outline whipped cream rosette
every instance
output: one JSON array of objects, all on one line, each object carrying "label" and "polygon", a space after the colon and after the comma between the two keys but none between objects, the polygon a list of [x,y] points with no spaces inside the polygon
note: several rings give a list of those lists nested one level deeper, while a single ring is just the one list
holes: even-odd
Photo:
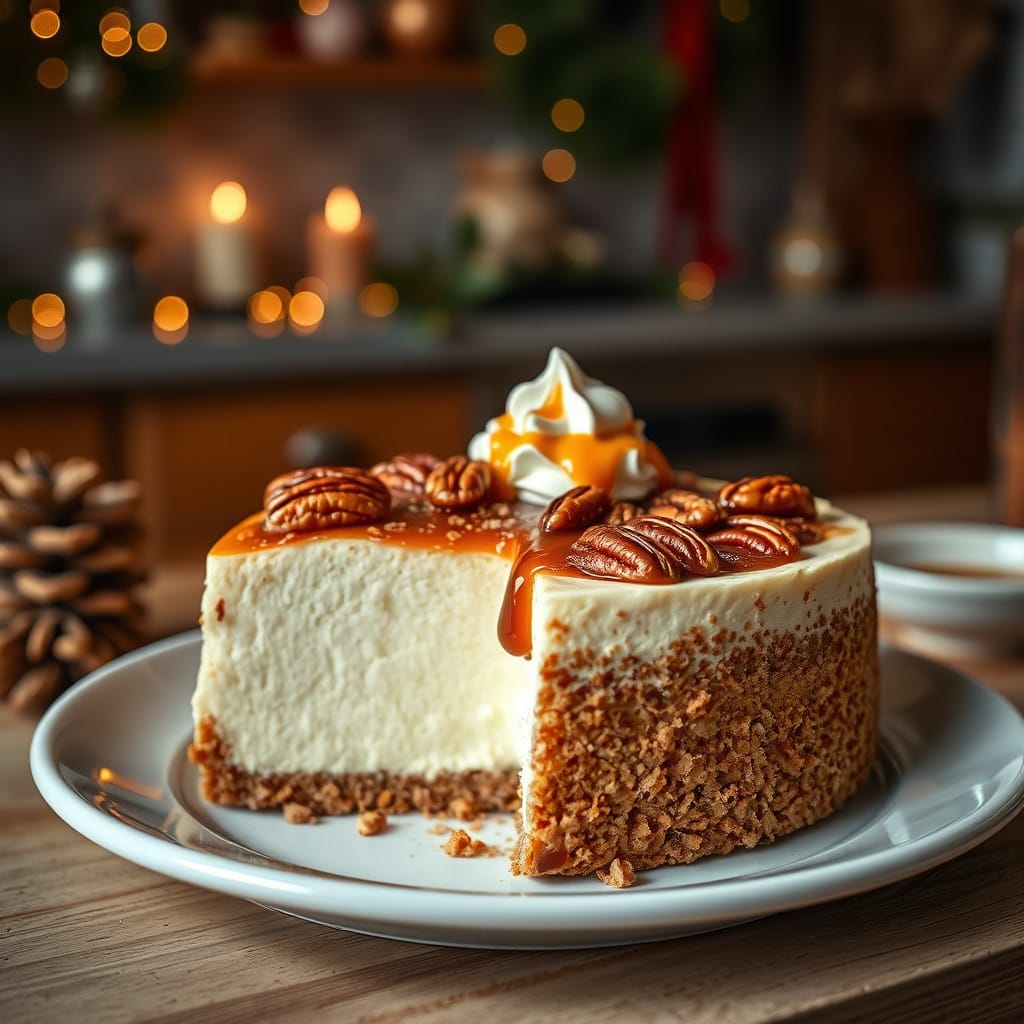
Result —
[{"label": "whipped cream rosette", "polygon": [[509,497],[543,505],[576,486],[587,484],[604,488],[614,500],[637,500],[671,481],[671,471],[661,451],[644,436],[644,423],[635,417],[630,403],[621,392],[587,376],[568,354],[553,347],[543,373],[534,380],[516,386],[509,394],[505,413],[489,421],[485,430],[472,439],[467,452],[472,459],[488,462]]}]

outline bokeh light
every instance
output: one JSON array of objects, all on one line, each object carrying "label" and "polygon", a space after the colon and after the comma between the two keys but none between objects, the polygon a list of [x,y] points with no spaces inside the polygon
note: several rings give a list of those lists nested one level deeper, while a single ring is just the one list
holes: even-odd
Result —
[{"label": "bokeh light", "polygon": [[361,205],[358,198],[352,189],[345,187],[335,187],[329,194],[325,203],[325,219],[330,229],[340,233],[349,233],[357,228],[362,218]]},{"label": "bokeh light", "polygon": [[561,148],[556,148],[548,151],[542,159],[542,169],[545,176],[553,182],[562,183],[568,181],[574,176],[576,169],[576,160],[568,150]]},{"label": "bokeh light", "polygon": [[734,23],[741,23],[749,17],[750,13],[750,7],[749,0],[720,0],[720,12],[723,18],[728,21]]},{"label": "bokeh light", "polygon": [[260,324],[272,324],[284,318],[285,310],[285,305],[280,296],[274,292],[266,289],[256,292],[249,300],[247,308],[249,317]]},{"label": "bokeh light", "polygon": [[100,18],[99,25],[99,33],[101,37],[109,30],[115,28],[120,28],[130,32],[131,24],[130,18],[125,8],[115,7],[110,9]]},{"label": "bokeh light", "polygon": [[34,323],[32,330],[33,342],[40,351],[47,353],[53,353],[63,348],[66,341],[66,331],[63,321],[55,327],[47,327]]},{"label": "bokeh light", "polygon": [[678,289],[678,299],[685,305],[703,306],[709,302],[713,294],[716,283],[716,276],[713,268],[706,263],[699,261],[693,261],[685,264],[679,274]]},{"label": "bokeh light", "polygon": [[527,37],[523,28],[516,23],[507,23],[498,27],[494,34],[493,41],[497,50],[504,55],[509,56],[517,55],[523,51],[527,44]]},{"label": "bokeh light", "polygon": [[424,0],[396,0],[390,8],[389,17],[393,25],[401,34],[414,35],[422,31],[430,19],[430,12]]},{"label": "bokeh light", "polygon": [[330,0],[299,0],[299,6],[301,11],[305,14],[313,16],[317,16],[323,14],[328,8],[330,4]]},{"label": "bokeh light", "polygon": [[180,296],[168,295],[158,300],[154,307],[153,318],[153,331],[155,338],[163,344],[172,345],[179,343],[188,335],[189,311],[187,303]]},{"label": "bokeh light", "polygon": [[325,312],[325,305],[320,296],[311,291],[300,291],[293,295],[288,306],[289,321],[293,329],[300,333],[312,333],[319,325],[323,319]]},{"label": "bokeh light", "polygon": [[43,8],[34,13],[30,21],[30,27],[33,34],[40,39],[49,39],[53,37],[59,32],[61,25],[61,20],[56,11],[50,8]]},{"label": "bokeh light", "polygon": [[66,83],[69,75],[68,65],[62,59],[55,57],[49,57],[40,62],[37,69],[37,79],[42,86],[49,89],[58,89]]},{"label": "bokeh light", "polygon": [[25,298],[14,301],[9,308],[7,318],[10,329],[20,335],[26,336],[32,333],[33,318],[32,307],[32,300]]},{"label": "bokeh light", "polygon": [[232,181],[226,181],[217,185],[213,191],[210,201],[210,211],[212,216],[218,223],[227,224],[236,222],[244,215],[247,204],[247,197],[244,187],[239,183]]},{"label": "bokeh light", "polygon": [[66,313],[65,305],[62,299],[54,293],[43,293],[36,297],[32,304],[32,317],[34,323],[44,328],[54,328],[63,323]]},{"label": "bokeh light", "polygon": [[319,296],[326,304],[328,300],[330,292],[326,283],[320,278],[313,276],[307,276],[297,281],[294,288],[294,292],[310,291]]},{"label": "bokeh light", "polygon": [[358,301],[359,307],[365,316],[375,318],[386,318],[394,313],[398,305],[398,292],[393,286],[385,282],[374,282],[367,285],[361,290]]},{"label": "bokeh light", "polygon": [[121,57],[127,54],[132,46],[132,38],[129,30],[121,27],[113,27],[104,32],[101,39],[101,46],[104,52],[113,57]]},{"label": "bokeh light", "polygon": [[585,118],[584,108],[577,100],[570,98],[564,98],[557,101],[554,105],[551,112],[551,119],[556,128],[564,132],[576,132],[582,125]]},{"label": "bokeh light", "polygon": [[136,33],[136,39],[139,46],[144,52],[154,53],[160,51],[167,42],[167,32],[163,25],[156,22],[149,22],[142,25]]}]

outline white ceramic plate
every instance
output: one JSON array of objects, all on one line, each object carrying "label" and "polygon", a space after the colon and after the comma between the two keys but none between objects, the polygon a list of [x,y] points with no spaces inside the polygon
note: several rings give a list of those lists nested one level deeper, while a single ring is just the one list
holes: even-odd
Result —
[{"label": "white ceramic plate", "polygon": [[[966,851],[1001,828],[1024,804],[1024,721],[1003,699],[954,672],[891,649],[883,654],[884,704],[882,745],[872,777],[855,798],[834,817],[764,847],[641,874],[635,888],[609,889],[594,878],[513,879],[504,856],[456,860],[443,854],[436,823],[417,815],[393,817],[387,832],[371,839],[357,836],[352,817],[328,819],[311,826],[288,825],[278,813],[211,807],[198,798],[195,771],[184,756],[191,729],[189,701],[199,659],[199,633],[188,633],[125,656],[76,686],[46,713],[32,741],[31,766],[38,789],[60,816],[80,833],[118,855],[165,875],[318,922],[363,933],[441,944],[502,948],[586,947],[648,941],[704,931],[864,891],[912,875]],[[514,835],[510,816],[494,816],[478,835],[507,851]]]}]

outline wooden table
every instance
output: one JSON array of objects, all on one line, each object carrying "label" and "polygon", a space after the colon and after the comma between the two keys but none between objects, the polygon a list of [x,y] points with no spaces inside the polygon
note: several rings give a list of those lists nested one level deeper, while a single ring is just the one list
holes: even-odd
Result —
[{"label": "wooden table", "polygon": [[[901,1021],[1024,1021],[1024,814],[985,843],[948,864],[877,891],[704,935],[642,946],[590,951],[502,952],[438,948],[364,937],[294,920],[245,902],[188,887],[122,861],[74,833],[45,806],[32,787],[26,761],[33,722],[0,710],[0,1022],[241,1021],[448,1022],[470,1020],[488,1024],[554,1021],[564,1024],[632,1021]],[[960,664],[1024,708],[1024,659],[992,659]],[[982,518],[984,509],[976,496],[945,494],[918,513]],[[908,499],[863,500],[847,503],[881,520],[913,517],[921,506]],[[172,585],[187,594],[179,574]]]}]

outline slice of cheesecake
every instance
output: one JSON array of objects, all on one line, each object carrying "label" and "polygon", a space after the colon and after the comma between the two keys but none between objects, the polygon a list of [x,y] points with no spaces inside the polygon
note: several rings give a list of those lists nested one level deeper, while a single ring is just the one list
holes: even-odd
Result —
[{"label": "slice of cheesecake", "polygon": [[194,704],[196,732],[192,749],[207,800],[258,808],[300,803],[319,815],[370,809],[467,814],[521,808],[521,831],[511,870],[523,874],[587,874],[618,860],[642,870],[770,840],[834,811],[867,776],[874,756],[878,693],[874,589],[867,527],[782,476],[725,485],[675,479],[620,395],[590,379],[556,349],[542,377],[513,391],[508,410],[472,442],[469,457],[403,456],[368,471],[328,467],[292,474],[268,486],[265,510],[232,529],[210,552],[202,613],[204,644]]}]

